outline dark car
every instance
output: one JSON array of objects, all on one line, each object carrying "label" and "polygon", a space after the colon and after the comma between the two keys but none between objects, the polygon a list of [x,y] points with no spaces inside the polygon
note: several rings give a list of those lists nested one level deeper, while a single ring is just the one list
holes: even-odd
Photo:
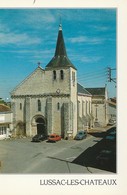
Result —
[{"label": "dark car", "polygon": [[76,140],[81,140],[87,137],[87,131],[83,130],[82,130],[78,131],[78,132],[75,137]]},{"label": "dark car", "polygon": [[48,138],[44,135],[42,134],[38,134],[36,135],[32,138],[32,142],[38,142],[46,140]]}]

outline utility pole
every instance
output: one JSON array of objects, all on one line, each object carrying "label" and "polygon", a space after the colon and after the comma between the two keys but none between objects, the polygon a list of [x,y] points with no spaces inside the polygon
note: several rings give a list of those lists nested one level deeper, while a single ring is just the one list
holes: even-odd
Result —
[{"label": "utility pole", "polygon": [[108,82],[112,82],[116,83],[116,78],[113,78],[112,75],[112,71],[116,70],[116,68],[112,68],[108,67],[107,69],[108,75]]}]

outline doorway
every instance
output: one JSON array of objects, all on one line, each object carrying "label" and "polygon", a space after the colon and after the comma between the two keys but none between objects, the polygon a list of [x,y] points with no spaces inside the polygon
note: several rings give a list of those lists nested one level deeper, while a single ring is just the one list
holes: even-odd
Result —
[{"label": "doorway", "polygon": [[36,120],[37,128],[37,134],[40,134],[47,135],[46,127],[46,123],[44,118],[40,117],[39,116]]}]

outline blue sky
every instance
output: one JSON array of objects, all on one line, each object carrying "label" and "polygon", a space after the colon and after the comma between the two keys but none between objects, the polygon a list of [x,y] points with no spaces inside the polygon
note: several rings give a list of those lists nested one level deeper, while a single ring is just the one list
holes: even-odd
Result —
[{"label": "blue sky", "polygon": [[[14,88],[24,79],[36,69],[38,61],[44,69],[54,55],[56,45],[56,41],[58,33],[58,28],[60,21],[61,16],[64,39],[68,56],[71,61],[75,66],[77,68],[78,82],[86,87],[104,87],[106,83],[110,97],[116,96],[115,82],[107,83],[107,67],[116,68],[116,17],[116,9],[45,9],[41,9],[37,8],[35,9],[0,9],[0,97],[6,100],[6,99],[10,97],[9,93]],[[116,79],[116,71],[112,71],[112,77]]]}]

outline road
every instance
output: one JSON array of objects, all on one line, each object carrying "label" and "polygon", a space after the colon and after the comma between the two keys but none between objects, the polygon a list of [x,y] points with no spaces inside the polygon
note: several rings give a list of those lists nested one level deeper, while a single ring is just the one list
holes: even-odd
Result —
[{"label": "road", "polygon": [[[9,173],[20,174],[24,174],[33,173],[38,174],[47,173],[45,174],[52,173],[96,173],[105,172],[105,170],[98,169],[97,167],[89,165],[87,161],[86,160],[87,159],[89,155],[87,151],[91,148],[94,148],[99,142],[100,144],[103,139],[103,137],[96,137],[92,135],[87,135],[89,136],[85,139],[80,141],[72,140],[62,140],[58,142],[54,143],[49,143],[45,141],[38,143],[33,143],[30,138],[14,139],[0,141],[0,158],[1,164],[0,173],[3,174]],[[93,161],[93,159],[90,159],[89,163]],[[87,162],[87,166],[85,163],[85,160]]]}]

